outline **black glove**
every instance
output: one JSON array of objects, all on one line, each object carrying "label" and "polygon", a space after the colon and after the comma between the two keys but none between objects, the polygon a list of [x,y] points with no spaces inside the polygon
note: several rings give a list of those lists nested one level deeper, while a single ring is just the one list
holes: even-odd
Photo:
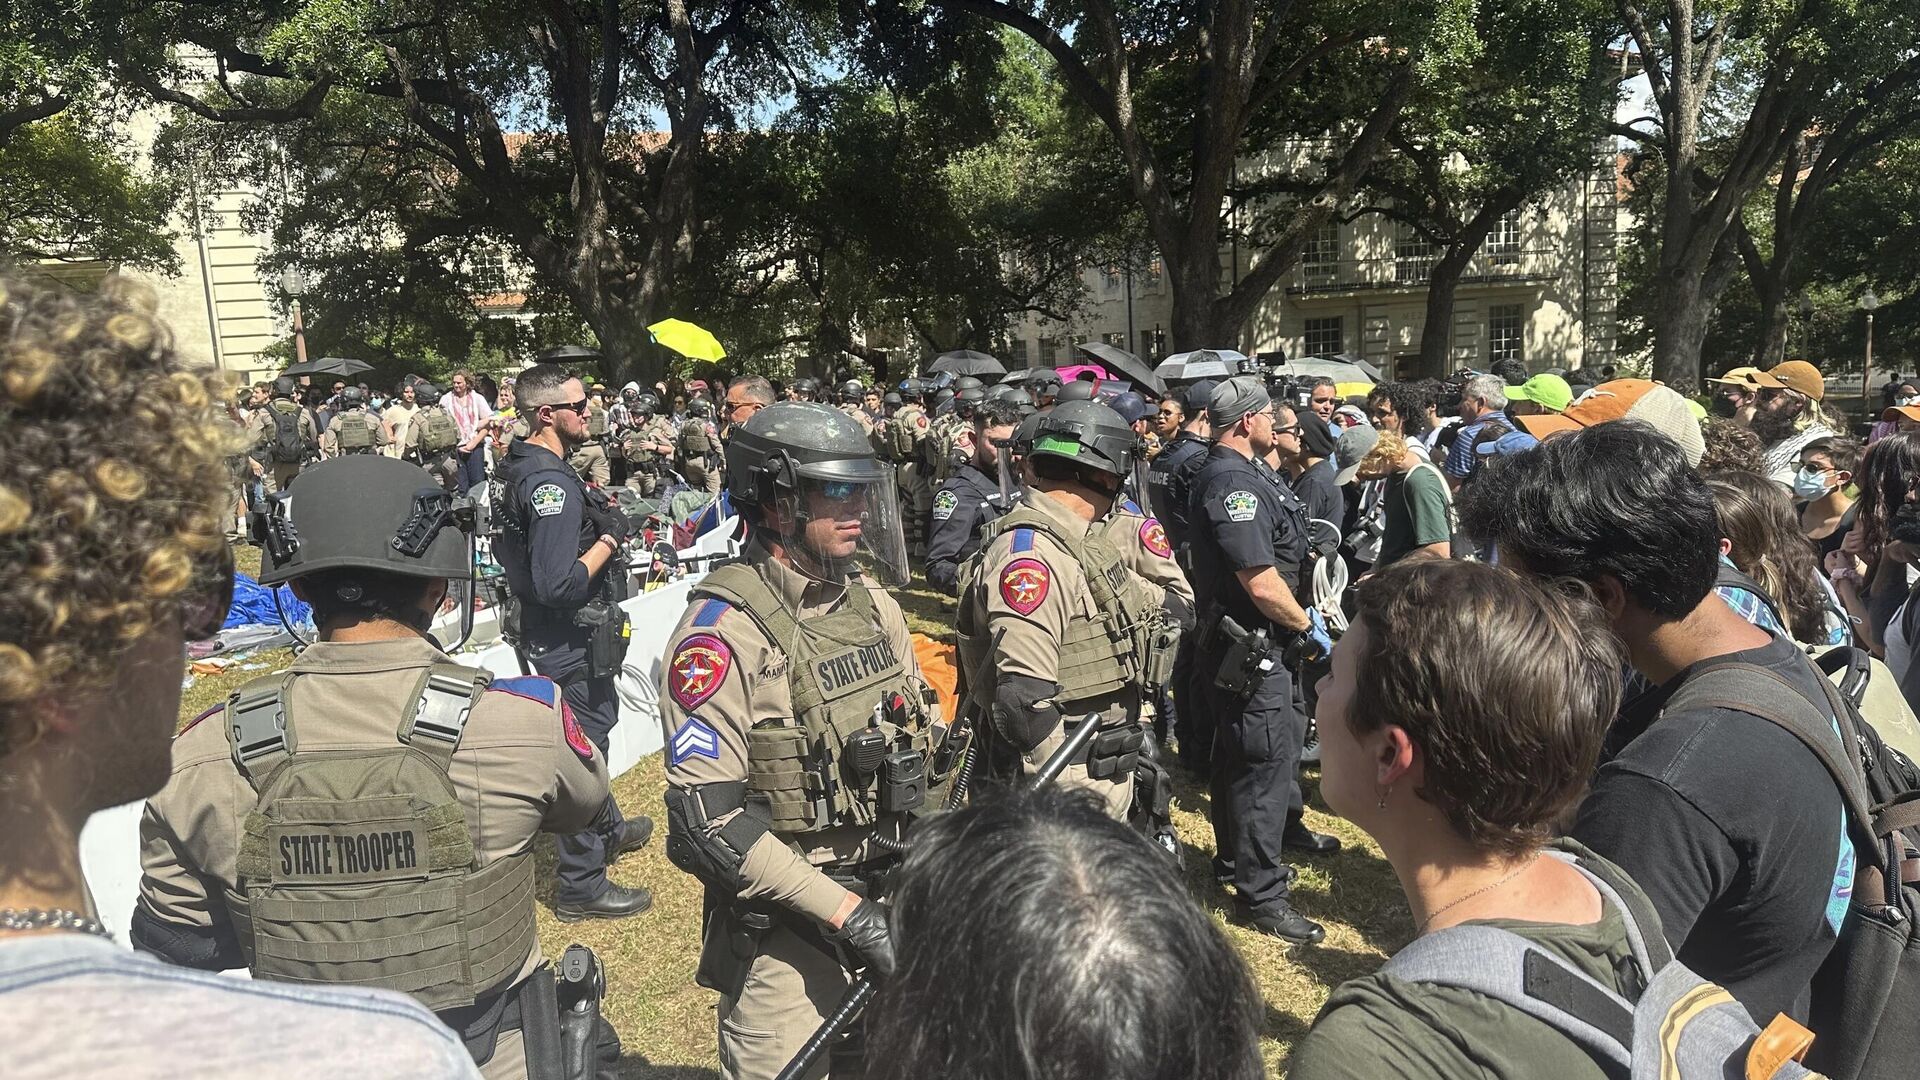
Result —
[{"label": "black glove", "polygon": [[599,489],[589,489],[586,504],[586,511],[597,532],[610,535],[617,541],[625,541],[632,533],[632,524],[627,515],[615,506],[605,492]]},{"label": "black glove", "polygon": [[839,929],[830,931],[825,935],[830,941],[847,946],[869,972],[881,975],[892,975],[896,965],[886,909],[880,904],[868,899],[862,899],[853,911],[848,915]]}]

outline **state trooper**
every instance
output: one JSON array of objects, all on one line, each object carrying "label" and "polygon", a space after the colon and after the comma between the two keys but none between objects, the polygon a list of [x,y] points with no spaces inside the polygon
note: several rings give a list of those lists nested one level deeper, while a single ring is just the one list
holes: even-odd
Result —
[{"label": "state trooper", "polygon": [[1281,432],[1294,426],[1291,410],[1274,404],[1257,376],[1236,376],[1218,385],[1207,406],[1216,442],[1190,490],[1189,514],[1200,631],[1194,679],[1203,684],[1216,723],[1211,772],[1211,814],[1216,840],[1215,877],[1233,881],[1242,913],[1253,927],[1293,943],[1318,943],[1325,931],[1292,907],[1288,898],[1294,869],[1284,862],[1283,847],[1324,854],[1338,849],[1338,840],[1306,828],[1297,770],[1306,722],[1294,703],[1292,667],[1300,660],[1326,655],[1332,647],[1319,613],[1303,607],[1296,596],[1309,545],[1304,508],[1287,483],[1264,462]]},{"label": "state trooper", "polygon": [[[1162,407],[1179,409],[1179,426],[1151,462],[1148,478],[1150,501],[1163,526],[1178,563],[1191,577],[1191,532],[1188,515],[1192,483],[1207,460],[1212,443],[1212,431],[1206,409],[1217,383],[1204,379],[1185,389],[1179,396],[1169,392]],[[1175,662],[1171,688],[1175,704],[1173,730],[1182,762],[1199,777],[1208,776],[1212,753],[1213,719],[1207,706],[1204,685],[1194,680],[1194,634],[1183,637]]]},{"label": "state trooper", "polygon": [[442,402],[440,391],[433,384],[423,381],[414,385],[415,399],[420,406],[408,427],[408,443],[404,450],[409,460],[423,467],[450,491],[456,488],[459,468],[457,453],[459,438],[457,423]]},{"label": "state trooper", "polygon": [[654,394],[636,392],[628,406],[629,423],[623,437],[623,454],[628,464],[627,486],[644,497],[654,497],[663,487],[663,473],[675,450],[676,430],[671,420],[659,414],[660,402]]},{"label": "state trooper", "polygon": [[[520,373],[517,389],[520,415],[529,425],[528,437],[515,441],[496,470],[492,519],[498,532],[494,548],[509,585],[514,643],[524,662],[559,685],[587,737],[605,755],[610,731],[619,719],[615,679],[622,669],[631,630],[619,602],[630,594],[621,545],[629,522],[600,489],[588,489],[562,456],[586,438],[584,415],[587,396],[581,381],[554,364],[537,364]],[[554,912],[562,921],[629,916],[648,910],[652,898],[645,889],[624,887],[607,880],[606,865],[652,825],[645,817],[626,821],[611,796],[600,815],[588,828],[560,839]]]},{"label": "state trooper", "polygon": [[609,800],[606,764],[547,678],[499,678],[454,662],[427,632],[452,582],[471,579],[471,513],[417,466],[378,455],[356,455],[319,464],[298,477],[270,519],[263,584],[287,583],[313,610],[320,637],[286,672],[256,679],[191,723],[174,741],[172,779],[146,806],[141,824],[143,874],[129,935],[135,948],[207,971],[246,967],[259,979],[370,985],[410,993],[461,1034],[485,1077],[554,1075],[560,1018],[535,925],[535,841],[541,832],[570,833],[593,821]]},{"label": "state trooper", "polygon": [[1018,403],[1004,396],[983,401],[975,408],[972,426],[958,437],[968,457],[931,498],[931,527],[924,570],[929,585],[950,596],[958,596],[960,566],[980,548],[984,530],[1012,507],[1022,485],[1013,477],[1008,444],[1022,415]]},{"label": "state trooper", "polygon": [[922,403],[924,384],[917,378],[908,378],[901,383],[902,391],[887,394],[886,399],[893,409],[876,434],[876,440],[882,442],[896,470],[896,479],[901,495],[910,557],[924,560],[929,550],[929,521],[934,495],[926,451],[932,424]]},{"label": "state trooper", "polygon": [[312,413],[296,400],[301,389],[294,379],[283,376],[274,380],[268,405],[253,412],[248,429],[255,460],[261,463],[268,492],[285,490],[319,446],[319,436]]},{"label": "state trooper", "polygon": [[584,481],[603,488],[610,486],[612,477],[610,456],[608,452],[608,438],[611,427],[609,410],[605,403],[606,387],[596,384],[590,392],[585,415],[587,440],[578,446],[570,457],[569,463]]},{"label": "state trooper", "polygon": [[365,392],[356,387],[346,387],[340,395],[340,410],[330,421],[326,432],[321,439],[321,450],[323,457],[374,453],[383,449],[387,443],[386,431],[379,418],[368,413]]},{"label": "state trooper", "polygon": [[706,397],[696,396],[686,402],[686,418],[679,428],[675,442],[675,465],[690,486],[717,496],[721,490],[722,478],[720,470],[721,446],[717,430],[712,420],[713,405]]},{"label": "state trooper", "polygon": [[958,627],[960,663],[965,672],[969,710],[986,719],[983,761],[988,775],[1009,778],[1037,770],[1079,724],[1093,722],[1101,729],[1059,780],[1097,793],[1115,819],[1125,821],[1133,802],[1135,770],[1146,738],[1139,724],[1143,693],[1164,680],[1173,656],[1167,628],[1192,622],[1192,608],[1182,597],[1131,572],[1101,526],[1132,466],[1137,439],[1126,423],[1104,405],[1085,401],[1064,403],[1043,417],[1024,463],[1028,487],[1011,511],[992,525],[979,553],[962,571]]},{"label": "state trooper", "polygon": [[[892,946],[877,890],[897,863],[908,820],[926,800],[928,743],[938,703],[920,676],[902,611],[883,586],[903,585],[909,575],[891,472],[874,455],[856,421],[830,406],[789,401],[760,410],[734,431],[726,447],[729,499],[752,527],[743,561],[719,567],[694,586],[689,607],[670,638],[663,675],[662,713],[667,757],[668,857],[706,886],[704,945],[696,982],[719,992],[718,1033],[721,1074],[729,1079],[774,1077],[835,1007],[857,966],[884,974],[892,971]],[[864,561],[880,579],[859,572]]]},{"label": "state trooper", "polygon": [[858,379],[849,379],[842,383],[838,389],[837,396],[839,409],[858,423],[866,435],[871,438],[875,426],[873,417],[864,404],[866,391],[864,386]]}]

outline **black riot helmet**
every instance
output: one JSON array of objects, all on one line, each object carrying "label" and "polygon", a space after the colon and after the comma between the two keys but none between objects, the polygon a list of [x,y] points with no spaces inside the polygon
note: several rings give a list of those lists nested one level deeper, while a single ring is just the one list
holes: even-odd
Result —
[{"label": "black riot helmet", "polygon": [[934,394],[932,409],[937,414],[941,414],[944,409],[950,411],[949,407],[954,403],[956,396],[955,391],[949,388],[941,388]]},{"label": "black riot helmet", "polygon": [[700,396],[695,396],[686,401],[686,412],[688,416],[696,418],[709,418],[712,414],[712,404],[707,398]]},{"label": "black riot helmet", "polygon": [[904,405],[904,399],[900,393],[889,391],[883,397],[883,405],[896,408]]},{"label": "black riot helmet", "polygon": [[630,410],[638,413],[644,417],[650,417],[656,414],[660,407],[660,402],[657,396],[647,393],[637,393],[630,403]]},{"label": "black riot helmet", "polygon": [[[910,578],[892,469],[876,458],[869,436],[851,416],[832,407],[815,403],[785,402],[765,407],[734,429],[724,449],[729,497],[735,505],[757,511],[778,510],[783,519],[803,525],[812,517],[815,496],[832,501],[864,497],[860,544],[872,561],[877,575],[885,584],[902,585]],[[803,530],[779,538],[786,547],[803,546],[823,570],[837,576],[847,568],[806,544]],[[770,528],[762,512],[749,515],[760,528]]]},{"label": "black riot helmet", "polygon": [[810,377],[800,377],[793,380],[790,387],[795,398],[804,401],[812,401],[818,398],[818,382]]},{"label": "black riot helmet", "polygon": [[983,389],[985,384],[979,379],[973,376],[961,376],[954,380],[951,387],[956,394],[972,389]]},{"label": "black riot helmet", "polygon": [[301,472],[284,495],[275,499],[260,581],[270,586],[325,570],[353,568],[414,577],[467,579],[473,575],[467,539],[476,519],[471,505],[452,497],[426,469],[401,460],[378,455],[350,455],[324,461]]},{"label": "black riot helmet", "polygon": [[977,405],[985,399],[985,391],[977,386],[964,389],[955,395],[955,404],[956,412],[964,419],[971,419]]},{"label": "black riot helmet", "polygon": [[1091,401],[1068,401],[1059,403],[1050,412],[1039,416],[1029,455],[1035,458],[1046,456],[1058,457],[1123,479],[1132,471],[1139,437],[1122,417],[1106,405]]},{"label": "black riot helmet", "polygon": [[438,404],[441,394],[439,388],[432,383],[422,380],[414,384],[415,398],[416,403],[422,407],[428,407]]},{"label": "black riot helmet", "polygon": [[1075,401],[1093,401],[1096,395],[1097,385],[1093,380],[1076,379],[1060,386],[1055,399],[1057,404],[1062,404]]},{"label": "black riot helmet", "polygon": [[989,398],[1005,400],[1014,404],[1023,418],[1034,414],[1036,410],[1031,396],[1024,388],[1010,384],[1001,384],[988,394]]},{"label": "black riot helmet", "polygon": [[838,391],[839,401],[844,404],[857,404],[862,401],[865,391],[863,384],[857,380],[847,380],[841,384]]},{"label": "black riot helmet", "polygon": [[292,377],[282,376],[274,380],[271,390],[271,396],[275,398],[284,398],[291,399],[295,398],[299,391],[298,383]]},{"label": "black riot helmet", "polygon": [[1038,404],[1044,404],[1053,400],[1062,387],[1062,378],[1055,369],[1037,369],[1024,380],[1023,384]]},{"label": "black riot helmet", "polygon": [[366,393],[355,386],[345,387],[340,396],[340,404],[343,411],[360,408],[366,405]]}]

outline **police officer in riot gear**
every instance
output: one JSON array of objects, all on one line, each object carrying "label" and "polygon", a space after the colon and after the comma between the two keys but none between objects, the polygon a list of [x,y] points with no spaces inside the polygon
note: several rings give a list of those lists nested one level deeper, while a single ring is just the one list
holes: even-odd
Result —
[{"label": "police officer in riot gear", "polygon": [[983,529],[1009,510],[1019,493],[1020,484],[1011,471],[1008,444],[1021,417],[1017,404],[1003,396],[983,401],[975,408],[973,424],[963,432],[967,458],[933,496],[925,572],[928,583],[948,596],[958,595],[959,566],[979,549]]},{"label": "police officer in riot gear", "polygon": [[1317,612],[1301,606],[1296,596],[1309,545],[1304,508],[1285,481],[1263,461],[1282,429],[1294,425],[1291,409],[1275,405],[1257,377],[1235,376],[1217,386],[1208,403],[1216,443],[1194,481],[1189,502],[1194,583],[1200,611],[1195,680],[1203,685],[1216,724],[1211,777],[1211,810],[1217,846],[1216,875],[1233,881],[1243,913],[1254,927],[1293,943],[1317,943],[1325,931],[1292,907],[1288,897],[1293,871],[1284,861],[1283,847],[1323,854],[1338,849],[1338,841],[1305,827],[1297,770],[1306,722],[1294,703],[1294,665],[1330,652],[1330,642]]},{"label": "police officer in riot gear", "polygon": [[961,604],[957,627],[970,713],[988,718],[985,763],[991,775],[1014,776],[1037,770],[1079,724],[1093,722],[1101,728],[1059,781],[1098,793],[1115,819],[1125,820],[1132,805],[1136,766],[1146,737],[1139,724],[1143,695],[1169,677],[1177,628],[1193,621],[1187,598],[1133,573],[1106,535],[1103,522],[1119,497],[1122,480],[1131,470],[1138,438],[1127,424],[1103,404],[1087,401],[1064,403],[1044,415],[1025,463],[1029,487],[1011,511],[993,524],[979,554],[961,572]]},{"label": "police officer in riot gear", "polygon": [[[1188,511],[1192,483],[1207,460],[1213,442],[1206,409],[1217,383],[1204,379],[1187,388],[1181,396],[1183,420],[1179,430],[1151,462],[1148,479],[1151,504],[1162,523],[1177,562],[1191,577],[1193,572]],[[1173,674],[1172,690],[1176,706],[1173,728],[1182,762],[1197,775],[1204,778],[1210,771],[1214,725],[1203,685],[1193,680],[1194,634],[1183,638]]]},{"label": "police officer in riot gear", "polygon": [[[285,583],[312,606],[320,637],[286,672],[258,678],[190,724],[174,741],[172,779],[147,805],[142,822],[142,881],[130,934],[135,948],[207,971],[247,966],[258,979],[374,986],[410,993],[458,1031],[487,1078],[555,1076],[563,1038],[551,970],[544,963],[535,925],[535,841],[541,832],[569,833],[589,825],[609,803],[606,763],[562,704],[559,688],[545,678],[498,678],[454,662],[427,632],[452,583],[470,580],[472,512],[418,466],[378,455],[352,455],[308,469],[274,507],[261,581]],[[610,1028],[582,1037],[612,1042]]]},{"label": "police officer in riot gear", "polygon": [[1022,384],[1032,398],[1037,408],[1044,410],[1056,403],[1058,395],[1062,389],[1062,378],[1055,369],[1036,369]]},{"label": "police officer in riot gear", "polygon": [[344,455],[375,453],[387,445],[386,433],[378,418],[369,414],[365,392],[354,386],[344,388],[339,397],[340,411],[330,419],[327,431],[321,437],[322,456],[329,458]]},{"label": "police officer in riot gear", "polygon": [[813,402],[819,399],[819,382],[811,377],[801,377],[795,379],[790,385],[792,400],[804,402]]},{"label": "police officer in riot gear", "polygon": [[[630,631],[620,603],[630,593],[621,547],[628,530],[627,520],[600,489],[589,490],[566,463],[566,454],[586,439],[587,394],[581,381],[554,364],[538,364],[522,372],[516,385],[519,409],[530,435],[515,442],[496,471],[492,519],[500,534],[494,546],[512,594],[519,649],[534,669],[559,685],[587,737],[606,754],[609,733],[619,718],[615,679],[621,670]],[[645,817],[626,821],[610,796],[592,826],[559,841],[555,914],[564,921],[630,916],[652,905],[649,892],[609,882],[605,867],[652,826]]]},{"label": "police officer in riot gear", "polygon": [[722,1076],[730,1080],[773,1077],[839,1002],[855,967],[886,974],[892,968],[892,946],[876,889],[895,865],[907,822],[926,800],[929,727],[938,706],[920,676],[903,614],[884,586],[905,583],[907,568],[892,472],[877,460],[856,421],[830,406],[794,402],[761,409],[736,430],[726,448],[729,496],[752,529],[743,561],[721,566],[699,582],[667,648],[662,699],[667,764],[668,856],[706,887],[705,936],[697,982],[720,993],[718,1032]]}]

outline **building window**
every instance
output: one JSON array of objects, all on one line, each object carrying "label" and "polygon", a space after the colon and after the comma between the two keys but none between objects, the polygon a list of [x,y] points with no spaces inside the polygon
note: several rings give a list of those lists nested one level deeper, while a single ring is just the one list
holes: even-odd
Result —
[{"label": "building window", "polygon": [[481,294],[492,294],[505,292],[507,288],[507,273],[505,252],[489,251],[477,254],[472,261],[472,277],[474,291]]},{"label": "building window", "polygon": [[1125,350],[1127,345],[1126,335],[1124,331],[1104,333],[1100,339],[1106,344],[1120,349]]},{"label": "building window", "polygon": [[1152,330],[1140,330],[1140,346],[1139,355],[1144,359],[1155,359],[1165,357],[1167,348],[1165,331],[1156,328]]},{"label": "building window", "polygon": [[1435,259],[1434,247],[1430,239],[1416,229],[1404,223],[1396,223],[1395,254],[1395,281],[1400,284],[1423,284],[1429,281]]},{"label": "building window", "polygon": [[1336,356],[1344,351],[1343,317],[1313,318],[1304,321],[1304,353],[1308,356]]},{"label": "building window", "polygon": [[1014,339],[1011,343],[1011,358],[1017,364],[1016,370],[1023,369],[1030,367],[1031,343],[1025,339]]},{"label": "building window", "polygon": [[1338,279],[1341,236],[1338,222],[1331,222],[1315,230],[1308,240],[1302,254],[1301,267],[1305,286],[1310,288],[1332,286]]},{"label": "building window", "polygon": [[1164,264],[1162,259],[1157,256],[1149,260],[1142,272],[1140,280],[1140,288],[1147,290],[1158,290],[1164,275]]},{"label": "building window", "polygon": [[1504,361],[1524,361],[1525,309],[1523,305],[1491,305],[1488,310],[1488,363]]},{"label": "building window", "polygon": [[1055,356],[1058,346],[1057,339],[1046,336],[1038,338],[1038,355],[1030,366],[1052,366],[1055,362]]},{"label": "building window", "polygon": [[1490,265],[1498,267],[1519,265],[1521,246],[1520,213],[1517,209],[1505,214],[1496,222],[1486,239],[1485,248]]},{"label": "building window", "polygon": [[1103,269],[1103,289],[1106,296],[1115,296],[1119,294],[1122,284],[1122,272],[1118,266],[1109,265]]}]

